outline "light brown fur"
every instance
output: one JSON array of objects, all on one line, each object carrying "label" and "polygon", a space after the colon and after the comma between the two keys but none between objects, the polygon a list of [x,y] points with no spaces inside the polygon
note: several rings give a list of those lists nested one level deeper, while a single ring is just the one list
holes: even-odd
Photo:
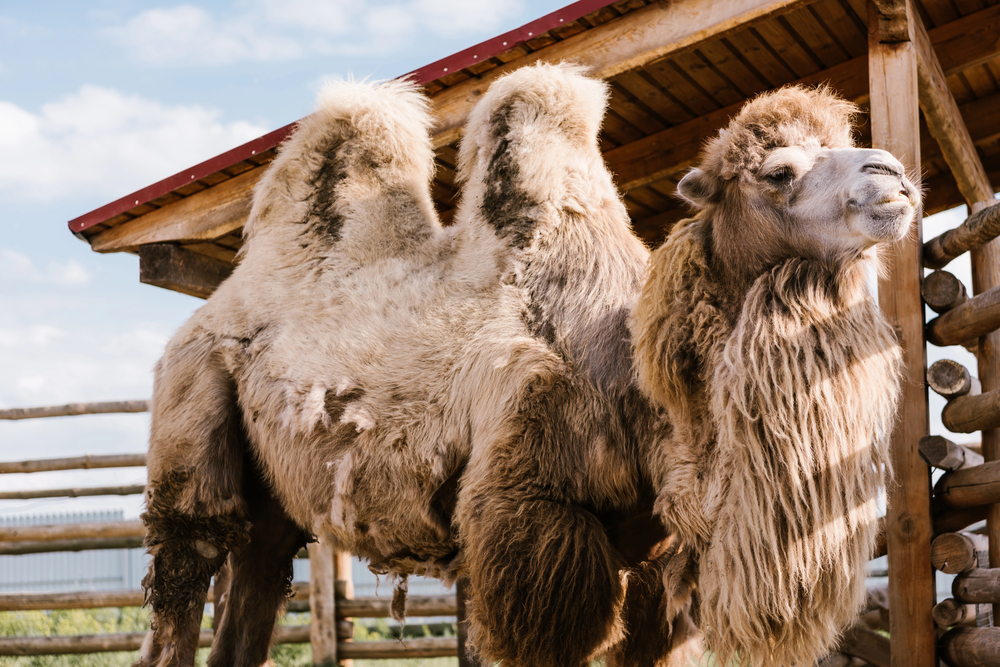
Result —
[{"label": "light brown fur", "polygon": [[[822,168],[824,159],[850,162],[850,106],[826,92],[792,88],[765,95],[751,103],[707,147],[701,166],[679,189],[702,210],[696,218],[681,223],[653,256],[632,325],[637,367],[644,391],[665,409],[674,433],[650,453],[652,472],[660,491],[656,506],[667,526],[695,549],[702,630],[720,665],[735,657],[746,665],[784,667],[811,664],[828,650],[864,602],[864,571],[875,544],[877,495],[889,470],[886,439],[893,425],[901,358],[894,336],[867,289],[867,279],[879,267],[874,245],[904,234],[918,195],[898,177],[894,185],[878,169],[899,164],[875,150],[861,155],[853,188],[906,192],[913,201],[885,212],[884,196],[876,192],[859,225],[867,240],[855,243],[834,198],[830,229],[816,229],[827,222],[800,214],[790,204],[810,177],[806,169],[787,182],[769,175],[767,158],[778,149],[797,146],[791,164]],[[824,233],[848,238],[840,245],[815,243]]]}]

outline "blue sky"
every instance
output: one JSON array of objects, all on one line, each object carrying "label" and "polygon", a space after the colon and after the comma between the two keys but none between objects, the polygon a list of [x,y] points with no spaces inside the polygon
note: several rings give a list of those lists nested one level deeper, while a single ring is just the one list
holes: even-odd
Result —
[{"label": "blue sky", "polygon": [[[192,4],[113,1],[27,3],[0,1],[0,407],[149,397],[151,390],[151,369],[170,335],[202,301],[138,283],[138,260],[129,254],[97,255],[67,231],[67,220],[307,114],[324,79],[347,76],[395,77],[566,5],[569,0],[482,2],[459,0],[241,0]],[[142,451],[147,443],[148,415],[120,415],[0,422],[0,460]],[[4,476],[0,481],[3,488],[43,488],[142,482],[142,469]],[[123,507],[130,516],[139,512],[138,498],[0,502],[0,514],[47,512],[96,507]],[[933,234],[962,220],[963,210],[926,221]],[[950,356],[975,365],[960,348],[949,348]],[[968,282],[967,260],[960,260],[958,273]]]},{"label": "blue sky", "polygon": [[[481,2],[458,0],[242,0],[191,4],[103,0],[31,3],[0,0],[0,408],[147,397],[151,394],[151,369],[170,335],[202,301],[138,282],[138,258],[122,254],[98,255],[69,233],[65,222],[114,199],[308,114],[323,80],[345,76],[387,78],[401,75],[566,5],[568,0]],[[0,460],[141,451],[146,447],[148,415],[140,414],[0,422]],[[0,488],[43,488],[142,482],[143,470],[123,470],[3,476]],[[129,515],[139,511],[137,498],[73,500],[0,501],[0,514],[47,512],[96,507],[123,507]]]}]

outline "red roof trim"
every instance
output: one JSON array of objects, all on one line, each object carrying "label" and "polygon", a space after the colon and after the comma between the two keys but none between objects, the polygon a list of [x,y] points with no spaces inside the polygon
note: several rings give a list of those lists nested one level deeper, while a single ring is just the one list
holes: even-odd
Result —
[{"label": "red roof trim", "polygon": [[[67,223],[71,232],[79,233],[129,210],[167,194],[189,183],[201,179],[279,145],[293,132],[296,123],[292,123],[209,159],[181,172],[143,188],[72,220]],[[564,24],[614,3],[610,0],[580,0],[515,29],[406,74],[420,84],[424,84],[501,54]]]}]

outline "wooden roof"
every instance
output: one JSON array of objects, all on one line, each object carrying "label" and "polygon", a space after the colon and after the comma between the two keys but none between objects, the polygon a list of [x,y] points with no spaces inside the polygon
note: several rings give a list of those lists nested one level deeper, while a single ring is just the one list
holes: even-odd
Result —
[{"label": "wooden roof", "polygon": [[[668,226],[688,213],[674,195],[676,183],[694,161],[704,140],[727,122],[749,96],[789,83],[828,84],[865,107],[868,98],[867,11],[865,0],[674,0],[670,2],[623,0],[613,3],[591,0],[578,3],[414,72],[432,99],[439,121],[435,134],[438,170],[434,182],[434,197],[444,222],[450,221],[456,202],[454,175],[457,139],[468,111],[496,75],[538,60],[574,60],[586,64],[611,83],[612,99],[600,140],[605,158],[624,197],[637,232],[651,243],[659,242]],[[194,259],[230,264],[241,244],[240,231],[248,213],[251,189],[291,125],[70,222],[69,227],[99,252],[140,252],[148,244],[173,244],[194,253]],[[934,49],[991,183],[1000,183],[1000,13],[999,0],[915,0]],[[922,125],[921,151],[927,214],[965,203],[937,144]],[[870,143],[867,123],[859,128],[861,144]],[[164,285],[194,294],[200,291]]]}]

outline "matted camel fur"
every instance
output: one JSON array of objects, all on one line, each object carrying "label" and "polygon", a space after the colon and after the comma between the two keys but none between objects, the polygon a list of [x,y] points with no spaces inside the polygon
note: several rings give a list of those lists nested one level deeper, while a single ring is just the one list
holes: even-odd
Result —
[{"label": "matted camel fur", "polygon": [[[257,187],[239,264],[233,274],[173,338],[156,370],[145,516],[153,563],[146,579],[154,626],[142,654],[142,665],[190,664],[209,577],[229,552],[233,580],[208,664],[257,666],[266,660],[270,630],[283,597],[294,553],[311,533],[370,560],[373,569],[402,578],[412,573],[469,578],[472,634],[479,653],[510,666],[580,666],[625,635],[624,572],[666,536],[651,513],[655,490],[642,472],[655,416],[634,375],[627,323],[649,253],[635,235],[598,148],[597,135],[607,99],[607,87],[569,67],[539,66],[518,71],[494,83],[469,120],[460,155],[461,200],[453,226],[441,227],[429,197],[433,162],[427,101],[411,83],[337,83],[322,93],[319,111],[303,121]],[[672,620],[687,615],[687,598],[652,613],[657,651],[667,651]],[[662,552],[665,563],[678,555],[677,546]]]},{"label": "matted camel fur", "polygon": [[681,223],[654,254],[632,324],[636,361],[645,392],[665,409],[673,431],[668,441],[652,450],[651,473],[658,488],[657,511],[697,555],[701,626],[720,666],[737,657],[744,665],[778,667],[810,665],[830,648],[865,600],[865,570],[875,544],[878,494],[889,472],[888,437],[893,425],[900,374],[900,352],[892,330],[870,295],[868,285],[880,267],[877,247],[900,239],[907,231],[920,195],[904,177],[902,165],[886,152],[853,148],[850,119],[856,108],[826,90],[791,87],[757,97],[707,146],[700,166],[683,179],[678,189],[700,213]]}]

